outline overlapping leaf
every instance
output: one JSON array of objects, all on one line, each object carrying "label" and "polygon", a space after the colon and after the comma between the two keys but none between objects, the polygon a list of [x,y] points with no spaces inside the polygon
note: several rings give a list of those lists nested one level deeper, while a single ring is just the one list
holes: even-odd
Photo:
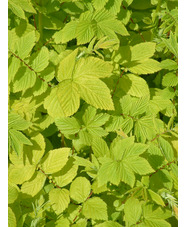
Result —
[{"label": "overlapping leaf", "polygon": [[99,158],[100,161],[102,165],[98,172],[98,183],[100,186],[108,182],[110,182],[116,185],[117,185],[122,181],[128,184],[132,187],[133,187],[135,180],[135,174],[133,173],[137,173],[141,175],[149,174],[149,173],[153,172],[153,169],[145,159],[139,156],[140,154],[144,153],[147,148],[147,146],[143,144],[134,143],[131,139],[130,136],[129,138],[123,139],[119,141],[111,147],[110,154],[111,152],[111,157],[107,157]]},{"label": "overlapping leaf", "polygon": [[[55,34],[54,36],[57,40],[57,42],[59,42],[59,38],[61,35],[61,41],[62,43],[67,42],[72,39],[77,38],[77,41],[78,45],[87,43],[88,42],[95,36],[99,38],[106,36],[112,39],[117,39],[116,33],[120,34],[124,36],[129,35],[124,25],[118,20],[116,18],[113,14],[103,8],[92,13],[88,11],[84,13],[82,13],[79,19],[79,21],[72,21],[67,24],[63,29],[63,30]],[[98,5],[95,2],[96,6]],[[110,8],[108,5],[108,9]],[[111,8],[110,11],[112,11]]]},{"label": "overlapping leaf", "polygon": [[116,51],[113,57],[115,62],[117,62],[125,67],[131,72],[135,74],[150,74],[158,71],[162,69],[159,62],[151,58],[154,54],[155,50],[155,43],[151,42],[144,42],[146,43],[141,43],[134,46],[126,46],[120,47],[118,51]]},{"label": "overlapping leaf", "polygon": [[[80,96],[89,104],[101,109],[106,109],[110,110],[114,109],[113,103],[111,97],[110,92],[108,88],[102,81],[96,78],[111,76],[112,67],[109,63],[97,58],[88,58],[84,60],[75,61],[78,50],[77,49],[74,51],[64,59],[60,62],[58,73],[58,80],[60,81],[59,85],[52,90],[51,94],[47,98],[44,103],[45,108],[46,108],[51,116],[55,118],[60,117],[70,116],[74,114],[78,110],[80,103]],[[90,69],[95,62],[95,70],[93,67],[90,72]],[[71,68],[67,65],[70,60],[71,62]],[[78,71],[82,68],[82,72]]]}]

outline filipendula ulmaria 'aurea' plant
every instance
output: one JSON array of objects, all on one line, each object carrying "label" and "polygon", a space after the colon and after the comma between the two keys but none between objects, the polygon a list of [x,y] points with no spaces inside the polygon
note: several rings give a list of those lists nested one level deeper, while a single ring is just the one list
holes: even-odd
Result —
[{"label": "filipendula ulmaria 'aurea' plant", "polygon": [[178,86],[177,63],[178,58],[177,43],[177,0],[102,0],[9,0],[9,98],[9,206],[8,210],[10,227],[19,226],[65,226],[84,227],[88,226],[103,227],[135,226],[160,227],[177,226],[177,201],[178,197],[177,168],[177,90]]}]

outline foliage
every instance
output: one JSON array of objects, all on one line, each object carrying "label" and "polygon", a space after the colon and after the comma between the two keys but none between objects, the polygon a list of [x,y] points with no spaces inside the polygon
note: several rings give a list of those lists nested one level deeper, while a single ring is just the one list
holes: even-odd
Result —
[{"label": "foliage", "polygon": [[8,62],[9,106],[9,182],[8,187],[9,197],[8,218],[10,227],[19,226],[63,226],[84,227],[88,226],[103,227],[137,226],[160,227],[177,226],[178,212],[178,171],[177,158],[178,152],[177,143],[178,133],[177,126],[178,96],[177,0],[30,0],[9,0],[9,16],[8,20],[9,30]]}]

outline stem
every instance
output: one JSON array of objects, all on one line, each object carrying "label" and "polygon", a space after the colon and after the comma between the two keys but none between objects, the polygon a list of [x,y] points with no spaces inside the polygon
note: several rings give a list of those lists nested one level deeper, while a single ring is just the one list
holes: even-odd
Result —
[{"label": "stem", "polygon": [[37,31],[36,21],[35,18],[35,15],[33,15],[34,22],[34,26]]},{"label": "stem", "polygon": [[[71,224],[72,225],[73,225],[80,214],[82,210],[83,206],[79,209],[77,216],[76,214],[76,216],[73,220]],[[92,197],[93,191],[91,191],[89,195],[85,201],[86,202],[89,198],[90,200],[91,195]]]},{"label": "stem", "polygon": [[48,174],[46,174],[40,167],[39,170],[50,180],[51,180],[52,184],[56,187],[60,189],[63,189],[58,185],[51,179],[49,178]]},{"label": "stem", "polygon": [[30,66],[22,59],[10,50],[9,51],[13,56],[17,58],[27,67],[36,74],[37,77],[42,81],[46,83],[47,83],[48,86],[51,87],[53,86],[51,85],[46,81],[45,82],[45,78],[44,80],[40,75],[39,76],[37,72],[35,72],[33,68],[30,67],[32,66]]},{"label": "stem", "polygon": [[170,166],[170,164],[175,163],[177,162],[174,160],[164,165],[151,174],[148,176],[150,177],[156,173],[160,170],[164,169],[168,166]]},{"label": "stem", "polygon": [[[140,30],[136,31],[138,32],[144,42],[146,42],[146,41],[142,34]],[[135,23],[131,17],[130,20],[135,26]],[[127,10],[126,9],[126,8],[123,4],[122,2],[122,5],[123,9]]]},{"label": "stem", "polygon": [[66,145],[64,134],[59,130],[59,132],[61,135],[61,146],[63,147],[67,147],[67,143]]}]

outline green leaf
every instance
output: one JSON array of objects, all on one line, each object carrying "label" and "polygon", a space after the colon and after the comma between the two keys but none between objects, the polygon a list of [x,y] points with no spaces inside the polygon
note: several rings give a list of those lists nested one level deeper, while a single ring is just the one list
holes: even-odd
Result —
[{"label": "green leaf", "polygon": [[55,226],[58,227],[62,226],[69,227],[70,227],[70,223],[68,219],[63,217],[64,216],[60,217],[55,223]]},{"label": "green leaf", "polygon": [[[91,139],[92,141],[91,134],[85,129],[81,130],[80,129],[79,135],[79,143],[82,144],[79,146],[83,145],[83,147],[87,145],[88,146],[92,145],[91,144]],[[78,143],[78,140],[75,140],[74,143],[75,146],[75,141],[77,141]]]},{"label": "green leaf", "polygon": [[38,164],[38,163],[42,157],[45,151],[45,141],[42,135],[43,134],[39,134],[41,133],[37,134],[32,137],[31,136],[31,141],[33,145],[31,146],[24,145],[23,147],[23,151],[19,156],[13,151],[9,153],[9,158],[11,162],[15,165],[23,165],[31,164],[35,165]]},{"label": "green leaf", "polygon": [[65,43],[75,38],[76,38],[76,30],[78,25],[78,21],[72,21],[68,23],[67,23],[64,28],[60,31],[55,33],[53,37],[55,41],[57,44],[60,43]]},{"label": "green leaf", "polygon": [[143,96],[143,97],[139,99],[132,103],[131,109],[130,110],[130,114],[131,116],[135,116],[145,113],[149,104],[149,98],[148,100],[147,96]]},{"label": "green leaf", "polygon": [[153,116],[150,115],[148,116],[149,115],[142,117],[139,119],[138,120],[135,125],[135,134],[137,138],[138,141],[144,143],[145,143],[146,140],[152,140],[156,135],[156,133],[153,120]]},{"label": "green leaf", "polygon": [[[85,110],[83,115],[82,118],[84,125],[87,126],[92,123],[94,123],[94,121],[96,117],[96,112],[97,112],[96,108],[92,107],[93,106],[88,106]],[[100,124],[96,127],[103,125],[104,123],[102,124]]]},{"label": "green leaf", "polygon": [[98,10],[103,8],[108,1],[109,0],[102,0],[101,2],[98,0],[92,0],[92,3],[95,9]]},{"label": "green leaf", "polygon": [[162,39],[164,43],[169,50],[170,52],[174,54],[177,59],[178,57],[178,45],[176,35],[172,33],[172,30],[170,33],[170,38],[168,39]]},{"label": "green leaf", "polygon": [[21,192],[25,194],[27,195],[25,196],[29,195],[33,197],[34,196],[41,191],[44,185],[46,180],[46,176],[42,173],[40,172],[36,172],[32,178],[27,182],[23,183],[22,187],[21,188]]},{"label": "green leaf", "polygon": [[132,98],[130,95],[124,95],[120,100],[121,110],[122,108],[122,113],[125,115],[129,115],[129,112],[132,106],[133,99]]},{"label": "green leaf", "polygon": [[36,38],[35,31],[32,31],[30,32],[18,39],[18,40],[15,45],[16,50],[16,54],[22,59],[27,58],[35,44],[36,40]]},{"label": "green leaf", "polygon": [[[131,146],[134,146],[134,137],[127,137],[129,138],[121,139],[119,141],[119,137],[118,140],[114,140],[111,145],[110,148],[110,152],[112,157],[116,160],[121,160],[125,155],[127,158],[128,150]],[[144,152],[146,148],[143,147],[143,152]],[[135,155],[139,155],[138,153]],[[130,153],[129,154],[130,156]]]},{"label": "green leaf", "polygon": [[144,222],[147,226],[154,227],[152,226],[162,227],[164,226],[169,227],[171,226],[170,223],[169,223],[162,219],[166,219],[172,216],[170,210],[164,210],[159,207],[158,209],[154,209],[156,208],[152,206],[154,205],[148,204],[150,205],[146,205],[143,209]]},{"label": "green leaf", "polygon": [[157,208],[157,206],[152,204],[147,204],[147,206],[146,204],[144,208],[143,206],[143,215],[145,219],[167,219],[171,217],[172,215],[170,210],[166,209],[164,209],[160,207]]},{"label": "green leaf", "polygon": [[171,227],[170,223],[166,222],[165,220],[157,219],[153,219],[149,220],[145,220],[144,222],[147,226],[152,227],[156,226],[157,227]]},{"label": "green leaf", "polygon": [[47,110],[50,116],[51,116],[54,118],[58,118],[70,116],[74,114],[78,109],[80,104],[80,97],[78,87],[74,82],[71,82],[71,80],[66,80],[59,83],[59,85],[57,87],[53,88],[49,96],[45,99],[44,104],[44,106]]},{"label": "green leaf", "polygon": [[106,141],[99,137],[95,137],[95,135],[92,140],[92,149],[94,153],[95,156],[98,157],[102,157],[106,155],[106,156],[109,155],[109,152],[110,154]]},{"label": "green leaf", "polygon": [[19,189],[16,184],[10,183],[9,181],[8,186],[8,204],[11,204],[15,202],[18,197],[19,193]]},{"label": "green leaf", "polygon": [[106,221],[108,222],[104,222],[100,224],[95,225],[95,227],[120,227],[122,226],[118,223],[113,221]]},{"label": "green leaf", "polygon": [[101,78],[110,77],[113,69],[113,66],[109,63],[111,62],[102,61],[104,60],[97,58],[93,57],[90,57],[86,58],[81,58],[77,63],[77,65],[74,71],[74,78],[82,77],[91,78]]},{"label": "green leaf", "polygon": [[128,184],[132,187],[133,187],[135,180],[135,176],[133,172],[126,164],[122,162],[114,161],[112,159],[103,157],[102,160],[100,160],[102,163],[102,165],[98,172],[98,186],[101,186],[107,183],[107,182],[111,182],[112,184],[119,185],[120,181],[122,181]]},{"label": "green leaf", "polygon": [[88,199],[83,205],[82,213],[87,219],[91,218],[95,220],[106,220],[108,219],[107,210],[107,205],[101,198],[97,197],[95,197]]},{"label": "green leaf", "polygon": [[142,60],[147,59],[153,56],[155,52],[156,43],[150,42],[143,42],[145,43],[141,43],[136,45],[132,47],[131,48],[131,61],[138,61]]},{"label": "green leaf", "polygon": [[67,185],[72,182],[72,181],[75,177],[77,174],[78,166],[73,163],[74,161],[74,159],[73,158],[69,158],[69,159],[64,167],[60,171],[53,174],[52,175],[54,178],[58,186],[63,187]]},{"label": "green leaf", "polygon": [[81,126],[77,120],[75,119],[77,118],[72,117],[69,117],[65,118],[60,118],[55,120],[55,122],[59,130],[63,133],[69,135],[78,133],[81,127]]},{"label": "green leaf", "polygon": [[91,187],[91,185],[89,181],[84,177],[78,177],[71,183],[70,190],[70,197],[78,203],[81,203],[85,201],[88,197],[90,193]]},{"label": "green leaf", "polygon": [[24,182],[29,180],[33,175],[35,171],[35,166],[31,165],[24,165],[18,164],[20,165],[10,165],[9,168],[9,181],[15,184],[22,184]]},{"label": "green leaf", "polygon": [[76,156],[74,157],[76,161],[73,163],[79,165],[79,166],[90,167],[91,168],[92,167],[92,163],[88,160],[80,157],[78,156]]},{"label": "green leaf", "polygon": [[93,183],[91,188],[92,188],[94,194],[99,194],[103,192],[107,191],[107,186],[105,183],[103,186],[99,187],[98,185],[98,181],[96,179]]},{"label": "green leaf", "polygon": [[76,222],[78,223],[71,225],[74,227],[86,227],[87,225],[87,220],[85,219],[81,219]]},{"label": "green leaf", "polygon": [[160,63],[162,68],[164,69],[171,70],[177,70],[178,69],[178,65],[175,61],[170,59],[168,59],[161,61],[161,63]]},{"label": "green leaf", "polygon": [[36,12],[31,3],[29,0],[13,0],[13,2],[17,5],[18,5],[25,11],[30,13],[34,13],[35,15]]},{"label": "green leaf", "polygon": [[92,105],[97,108],[109,110],[114,110],[114,106],[112,101],[109,88],[105,85],[105,83],[98,79],[94,78],[94,79],[83,78],[80,78],[76,79],[76,81],[77,85],[78,83],[79,91],[81,96],[88,104]]},{"label": "green leaf", "polygon": [[49,193],[49,199],[56,214],[58,215],[64,211],[68,206],[70,202],[69,191],[67,189],[63,189],[56,188],[52,189]]},{"label": "green leaf", "polygon": [[58,149],[51,150],[43,157],[42,162],[42,169],[46,174],[53,173],[60,171],[65,165],[67,163],[68,157],[70,150],[70,148],[60,148]]},{"label": "green leaf", "polygon": [[34,135],[35,136],[31,137],[31,141],[33,145],[34,146],[26,146],[26,144],[23,148],[24,154],[24,159],[25,159],[29,158],[28,159],[31,163],[36,165],[37,164],[39,163],[45,152],[46,143],[45,142],[43,135],[39,133],[40,134]]},{"label": "green leaf", "polygon": [[31,66],[34,70],[36,72],[40,72],[46,68],[48,66],[49,62],[49,52],[47,48],[46,47],[42,47],[40,51],[37,53],[32,55],[31,58],[32,58],[31,62]]},{"label": "green leaf", "polygon": [[114,2],[111,0],[109,0],[106,5],[105,8],[111,13],[115,15],[117,15],[117,14],[120,10],[122,2],[122,0],[115,0]]},{"label": "green leaf", "polygon": [[145,43],[138,44],[132,47],[130,46],[126,46],[120,47],[118,51],[116,51],[113,55],[113,60],[118,63],[122,65],[126,68],[131,72],[138,75],[143,74],[149,74],[154,73],[162,69],[160,63],[156,60],[149,58],[153,56],[155,49],[155,44],[150,42],[148,43],[149,42]]},{"label": "green leaf", "polygon": [[142,78],[138,76],[131,74],[125,74],[120,80],[120,82],[119,87],[125,91],[126,93],[127,94],[138,97],[148,96],[150,94],[149,92],[149,88],[147,82]]},{"label": "green leaf", "polygon": [[28,129],[31,124],[32,123],[27,121],[18,114],[14,112],[10,112],[8,115],[8,128],[10,129],[12,128],[16,130],[23,130]]},{"label": "green leaf", "polygon": [[161,170],[160,170],[156,173],[151,176],[150,181],[150,188],[154,191],[158,191],[160,189],[165,188],[169,190],[172,190],[173,182],[173,181],[170,174],[168,170],[164,169],[163,169]]},{"label": "green leaf", "polygon": [[158,139],[160,149],[162,153],[165,157],[168,162],[170,162],[174,160],[174,153],[171,145],[170,144],[170,143],[160,136]]},{"label": "green leaf", "polygon": [[168,73],[163,76],[162,83],[163,86],[167,86],[171,87],[172,85],[172,87],[177,85],[178,83],[178,77],[175,73],[169,72],[171,73]]},{"label": "green leaf", "polygon": [[148,193],[149,193],[152,200],[159,205],[164,206],[165,206],[165,204],[163,200],[160,195],[154,192],[153,190],[149,189],[148,188]]},{"label": "green leaf", "polygon": [[31,141],[22,133],[14,129],[10,129],[9,132],[9,143],[11,144],[9,144],[18,155],[20,155],[23,149],[23,144],[32,145]]},{"label": "green leaf", "polygon": [[134,123],[132,118],[130,117],[126,117],[124,120],[123,127],[122,125],[123,132],[122,132],[122,131],[120,128],[121,134],[120,135],[125,137],[123,138],[128,137],[122,133],[125,132],[124,133],[128,134],[133,128],[133,123]]},{"label": "green leaf", "polygon": [[82,136],[86,136],[87,132],[92,136],[101,136],[99,137],[106,136],[108,133],[100,126],[104,125],[109,118],[109,115],[105,113],[96,114],[96,108],[92,107],[93,106],[88,106],[85,110],[85,111],[82,118],[84,124],[83,128],[79,133],[80,138]]},{"label": "green leaf", "polygon": [[127,30],[123,24],[122,25],[121,21],[117,20],[115,16],[111,13],[106,10],[102,9],[103,10],[96,11],[94,17],[95,21],[96,19],[98,29],[100,29],[102,34],[103,33],[106,37],[107,36],[111,38],[115,37],[115,36],[114,32],[119,34],[123,36],[128,36],[129,34]]},{"label": "green leaf", "polygon": [[164,159],[164,157],[159,148],[153,144],[151,144],[153,143],[149,144],[149,146],[148,150],[145,155],[145,159],[146,157],[148,161],[153,168],[153,169],[157,169],[161,167],[163,163]]},{"label": "green leaf", "polygon": [[146,59],[148,60],[136,61],[130,62],[125,65],[128,69],[130,71],[135,74],[141,75],[142,74],[151,74],[157,72],[161,70],[161,67],[159,62],[153,59]]},{"label": "green leaf", "polygon": [[105,126],[105,130],[109,132],[117,130],[121,128],[122,128],[125,123],[125,121],[122,116],[111,116],[109,120],[106,124]]},{"label": "green leaf", "polygon": [[37,78],[36,79],[36,75],[34,71],[32,71],[28,68],[24,66],[22,67],[20,67],[14,78],[13,85],[13,91],[16,92],[22,91],[24,92],[29,88],[33,87],[35,83]]},{"label": "green leaf", "polygon": [[127,0],[122,4],[126,7],[127,7],[132,4],[133,0]]},{"label": "green leaf", "polygon": [[25,19],[25,14],[21,7],[19,5],[15,4],[13,0],[9,0],[8,2],[8,6],[16,16],[21,17],[19,18]]},{"label": "green leaf", "polygon": [[154,172],[154,171],[148,162],[148,160],[147,162],[144,158],[138,157],[135,157],[131,158],[127,158],[126,162],[128,162],[128,165],[129,163],[131,169],[136,173],[141,174],[139,175],[144,175]]},{"label": "green leaf", "polygon": [[15,58],[14,56],[8,59],[8,83],[10,83],[13,79],[14,81],[14,78],[20,66],[21,61],[17,58]]},{"label": "green leaf", "polygon": [[16,227],[17,225],[16,221],[16,217],[14,213],[10,207],[8,207],[8,227]]},{"label": "green leaf", "polygon": [[76,57],[78,53],[78,48],[77,48],[63,59],[62,60],[59,64],[57,78],[59,82],[64,80],[67,79],[72,79],[72,77],[74,69],[76,62]]},{"label": "green leaf", "polygon": [[126,202],[124,206],[125,222],[129,224],[129,226],[130,226],[137,223],[139,220],[141,216],[142,212],[141,204],[140,204],[139,200],[132,197],[130,198],[129,198]]},{"label": "green leaf", "polygon": [[79,22],[77,26],[76,34],[77,38],[77,45],[88,43],[94,36],[94,32],[92,24],[92,14],[90,12],[86,12],[83,14],[81,14]]},{"label": "green leaf", "polygon": [[109,39],[108,41],[107,37],[104,37],[102,38],[98,41],[94,47],[94,50],[103,49],[107,49],[112,48],[119,43],[118,42],[117,40]]}]

